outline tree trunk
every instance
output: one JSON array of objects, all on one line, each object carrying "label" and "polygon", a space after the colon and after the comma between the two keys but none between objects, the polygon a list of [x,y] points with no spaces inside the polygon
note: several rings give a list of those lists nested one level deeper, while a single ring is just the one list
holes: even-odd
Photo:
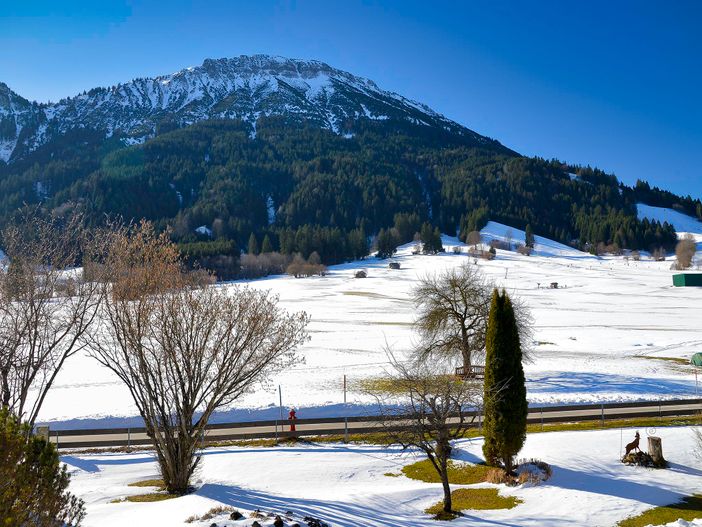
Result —
[{"label": "tree trunk", "polygon": [[467,349],[463,349],[462,352],[462,356],[464,371],[465,375],[468,375],[470,373],[471,365],[471,351]]},{"label": "tree trunk", "polygon": [[507,475],[511,475],[513,468],[513,459],[511,455],[507,454],[506,453],[503,457],[503,461]]},{"label": "tree trunk", "polygon": [[440,475],[444,492],[443,509],[444,512],[452,512],[452,500],[450,487],[448,478],[447,465],[445,461],[441,463],[442,468],[442,472]]},{"label": "tree trunk", "polygon": [[660,437],[654,436],[648,436],[648,452],[652,459],[654,463],[658,466],[662,466],[665,464],[665,460],[663,456],[662,447],[662,441]]}]

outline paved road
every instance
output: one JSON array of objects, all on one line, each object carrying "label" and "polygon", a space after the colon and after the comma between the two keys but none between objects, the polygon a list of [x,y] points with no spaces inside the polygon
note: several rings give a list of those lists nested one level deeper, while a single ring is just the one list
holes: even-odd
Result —
[{"label": "paved road", "polygon": [[[559,423],[592,420],[606,420],[626,418],[681,416],[702,413],[702,399],[655,402],[566,406],[531,408],[527,418],[530,423]],[[150,442],[143,428],[122,429],[78,430],[52,431],[50,435],[52,442],[57,443],[60,449],[143,445]],[[302,419],[296,420],[296,436],[342,434],[347,428],[349,433],[369,433],[382,430],[382,424],[378,417],[348,417],[350,418]],[[281,425],[275,421],[260,421],[247,423],[231,423],[211,425],[206,432],[205,441],[283,437],[291,435],[289,425],[287,421]],[[480,426],[482,416],[476,415],[472,421],[472,426]],[[396,424],[401,425],[403,420],[398,420]]]}]

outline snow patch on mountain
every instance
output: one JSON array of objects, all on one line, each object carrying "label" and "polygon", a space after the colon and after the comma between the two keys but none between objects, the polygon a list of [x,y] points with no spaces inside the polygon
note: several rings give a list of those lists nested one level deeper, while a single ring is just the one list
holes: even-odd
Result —
[{"label": "snow patch on mountain", "polygon": [[692,234],[697,238],[701,238],[697,241],[702,241],[702,223],[695,218],[669,208],[658,207],[641,204],[637,204],[637,214],[639,219],[646,219],[659,221],[660,223],[666,222],[673,226],[677,232],[679,236],[688,233]]}]

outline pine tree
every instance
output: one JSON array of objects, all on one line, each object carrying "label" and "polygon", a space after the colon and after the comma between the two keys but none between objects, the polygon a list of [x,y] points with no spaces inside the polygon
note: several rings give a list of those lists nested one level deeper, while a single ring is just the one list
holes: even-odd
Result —
[{"label": "pine tree", "polygon": [[389,258],[397,251],[398,241],[399,241],[395,235],[394,229],[381,229],[378,234],[376,242],[377,244],[377,257],[381,259]]},{"label": "pine tree", "polygon": [[55,447],[44,439],[33,435],[28,425],[22,423],[6,409],[0,409],[0,476],[2,483],[0,487],[0,524],[10,526],[54,527],[58,525],[69,527],[77,527],[85,515],[83,502],[67,491],[70,479],[66,466],[61,464]]},{"label": "pine tree", "polygon": [[535,243],[534,233],[530,224],[527,224],[525,231],[525,246],[531,248],[533,248]]},{"label": "pine tree", "polygon": [[512,304],[506,292],[499,293],[495,288],[491,303],[486,338],[486,359],[484,393],[484,439],[483,451],[486,461],[490,464],[502,463],[507,471],[511,473],[513,457],[521,450],[526,437],[526,421],[528,409],[524,374],[522,364],[522,355],[517,325]]},{"label": "pine tree", "polygon": [[256,255],[259,254],[258,242],[257,241],[255,234],[252,232],[249,238],[248,245],[248,254],[252,255]]},{"label": "pine tree", "polygon": [[270,239],[267,233],[264,237],[261,248],[261,252],[265,254],[265,253],[269,253],[273,252],[273,247]]},{"label": "pine tree", "polygon": [[438,227],[432,229],[431,224],[425,223],[422,227],[420,233],[420,237],[422,244],[422,250],[424,254],[435,254],[441,252],[444,250],[441,239],[441,235]]}]

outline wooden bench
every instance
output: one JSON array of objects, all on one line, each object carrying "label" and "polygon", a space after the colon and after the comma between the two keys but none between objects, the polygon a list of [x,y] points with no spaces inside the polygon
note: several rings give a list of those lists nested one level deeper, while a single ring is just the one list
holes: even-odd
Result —
[{"label": "wooden bench", "polygon": [[484,379],[485,373],[485,366],[476,366],[472,365],[468,367],[467,372],[465,367],[461,366],[456,368],[455,375],[463,379]]}]

